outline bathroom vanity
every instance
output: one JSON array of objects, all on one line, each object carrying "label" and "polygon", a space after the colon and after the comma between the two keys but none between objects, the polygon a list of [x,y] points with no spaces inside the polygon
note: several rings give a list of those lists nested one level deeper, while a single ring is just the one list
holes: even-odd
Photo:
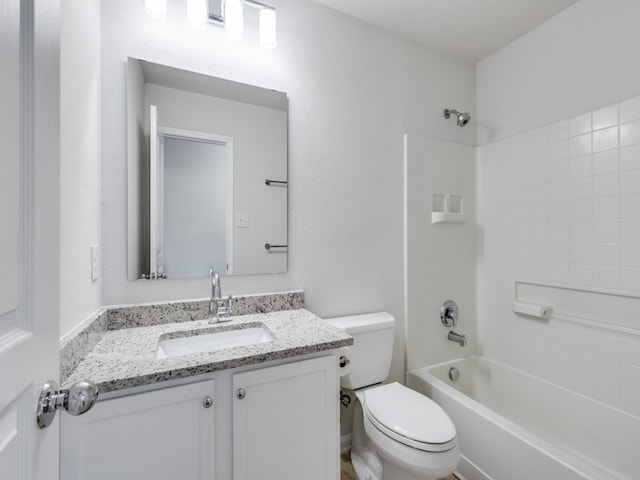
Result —
[{"label": "bathroom vanity", "polygon": [[[65,383],[69,384],[82,377],[94,380],[101,390],[99,401],[89,412],[79,417],[61,416],[61,477],[69,480],[146,478],[163,479],[304,479],[335,480],[339,479],[339,395],[338,362],[334,349],[352,343],[352,338],[304,309],[235,316],[232,321],[213,326],[204,321],[169,323],[108,331],[75,368]],[[156,359],[157,344],[163,339],[201,333],[239,331],[261,325],[273,336],[270,341]]]}]

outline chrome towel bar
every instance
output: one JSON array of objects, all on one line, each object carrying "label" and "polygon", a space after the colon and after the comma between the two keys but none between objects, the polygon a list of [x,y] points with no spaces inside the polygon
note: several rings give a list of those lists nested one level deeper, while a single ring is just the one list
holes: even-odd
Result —
[{"label": "chrome towel bar", "polygon": [[287,181],[283,181],[266,179],[264,183],[269,186],[270,185],[274,184],[283,185],[287,185],[288,182]]},{"label": "chrome towel bar", "polygon": [[272,245],[268,243],[267,242],[264,246],[266,250],[270,250],[272,248],[288,248],[288,245]]}]

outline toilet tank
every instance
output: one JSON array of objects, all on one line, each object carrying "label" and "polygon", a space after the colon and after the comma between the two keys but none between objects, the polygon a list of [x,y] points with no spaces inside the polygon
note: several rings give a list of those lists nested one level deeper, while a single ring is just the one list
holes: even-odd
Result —
[{"label": "toilet tank", "polygon": [[353,337],[355,343],[351,346],[352,354],[352,362],[350,372],[341,377],[341,387],[355,389],[381,382],[387,379],[391,363],[394,339],[395,325],[394,317],[385,311],[376,313],[365,314],[327,319],[331,324],[344,330]]}]

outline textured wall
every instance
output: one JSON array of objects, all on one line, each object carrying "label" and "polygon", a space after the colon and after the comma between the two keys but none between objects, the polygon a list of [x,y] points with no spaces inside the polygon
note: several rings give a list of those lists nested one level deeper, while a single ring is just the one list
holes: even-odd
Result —
[{"label": "textured wall", "polygon": [[65,334],[101,306],[101,279],[91,281],[90,244],[101,244],[101,210],[100,197],[101,189],[100,132],[100,10],[98,2],[88,2],[80,0],[68,0],[61,4],[61,149],[60,250],[61,296],[60,301],[61,335]]}]

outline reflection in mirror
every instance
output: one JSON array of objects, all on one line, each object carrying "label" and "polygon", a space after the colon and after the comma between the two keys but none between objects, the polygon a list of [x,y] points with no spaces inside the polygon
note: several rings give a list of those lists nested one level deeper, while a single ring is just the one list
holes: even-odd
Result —
[{"label": "reflection in mirror", "polygon": [[127,65],[128,168],[128,279],[206,277],[210,264],[221,274],[231,275],[287,272],[287,94],[129,58]]}]

